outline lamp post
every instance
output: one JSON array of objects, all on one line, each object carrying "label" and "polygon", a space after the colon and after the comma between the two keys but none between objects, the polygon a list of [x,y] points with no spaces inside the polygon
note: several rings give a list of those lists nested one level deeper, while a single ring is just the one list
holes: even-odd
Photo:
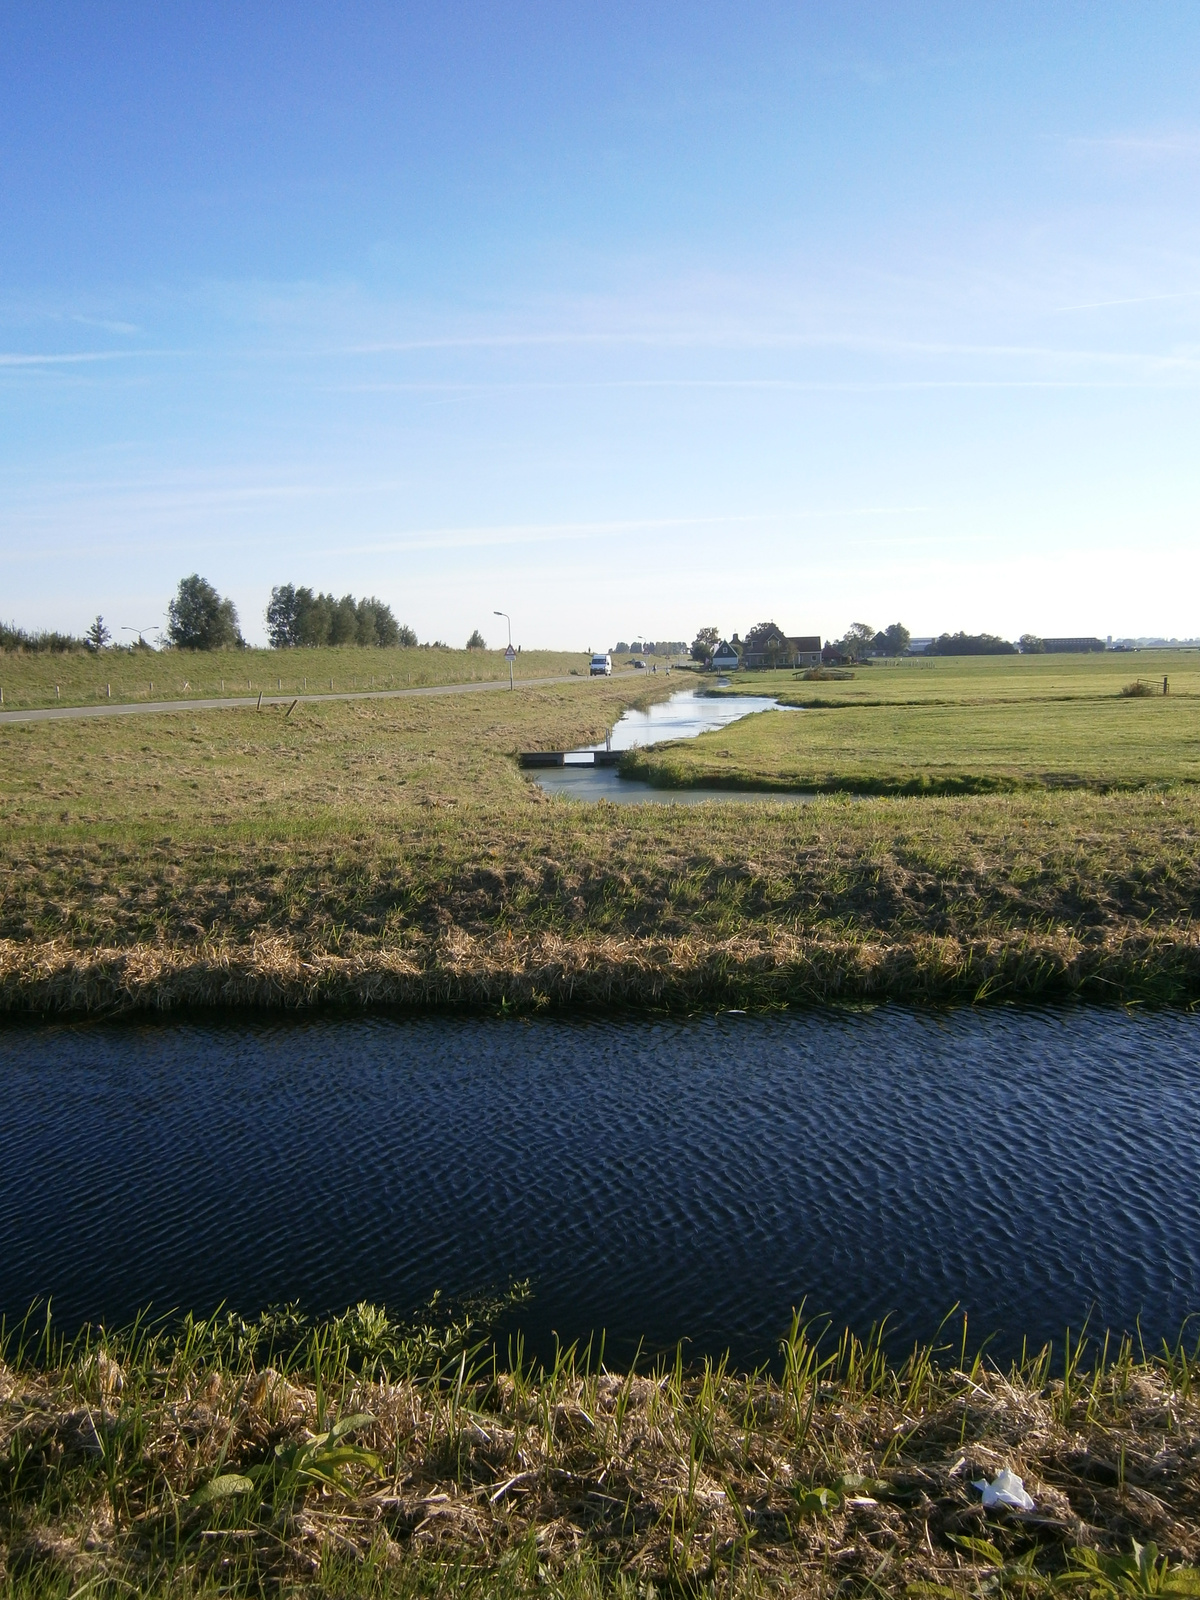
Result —
[{"label": "lamp post", "polygon": [[506,613],[499,610],[494,610],[494,614],[505,618],[508,629],[508,645],[506,653],[510,671],[510,692],[513,688],[513,652],[511,636],[511,617]]}]

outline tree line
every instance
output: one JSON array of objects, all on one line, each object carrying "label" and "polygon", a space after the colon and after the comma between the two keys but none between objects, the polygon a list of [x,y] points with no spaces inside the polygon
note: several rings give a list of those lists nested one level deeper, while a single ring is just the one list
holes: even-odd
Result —
[{"label": "tree line", "polygon": [[273,648],[284,648],[352,645],[375,647],[417,646],[417,636],[411,628],[398,622],[389,606],[374,596],[357,599],[349,593],[340,598],[289,584],[274,587],[265,614],[269,641]]},{"label": "tree line", "polygon": [[[826,660],[861,662],[870,658],[902,656],[909,651],[911,640],[910,630],[898,621],[881,630],[862,622],[855,622],[840,639],[826,641],[823,650]],[[955,633],[945,632],[929,642],[923,653],[927,655],[966,656],[1009,654],[1019,653],[1017,645],[989,633],[971,634],[960,631]],[[689,651],[694,659],[703,663],[711,658],[722,638],[716,626],[699,629]],[[729,642],[740,657],[746,649],[755,652],[757,640],[780,633],[774,622],[761,624],[749,631],[744,642],[735,634]],[[1044,642],[1028,634],[1022,636],[1019,649],[1024,652],[1044,650]]]}]

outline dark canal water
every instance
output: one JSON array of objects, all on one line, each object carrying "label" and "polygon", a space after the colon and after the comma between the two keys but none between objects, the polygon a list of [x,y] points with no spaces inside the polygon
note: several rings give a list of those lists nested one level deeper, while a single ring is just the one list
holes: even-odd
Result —
[{"label": "dark canal water", "polygon": [[972,1343],[994,1333],[998,1352],[1091,1323],[1170,1337],[1200,1304],[1200,1018],[1098,1011],[965,1010],[936,1015],[885,1009],[669,1022],[329,1019],[298,1023],[57,1026],[0,1031],[0,1307],[10,1319],[50,1293],[63,1320],[127,1318],[140,1306],[211,1308],[222,1300],[246,1312],[289,1299],[321,1312],[365,1298],[405,1310],[439,1288],[454,1294],[529,1276],[535,1294],[518,1319],[536,1349],[604,1327],[614,1357],[643,1336],[652,1350],[686,1337],[693,1353],[730,1349],[740,1362],[769,1355],[796,1304],[862,1330],[890,1312],[898,1342],[930,1336],[955,1301],[969,1309]]}]

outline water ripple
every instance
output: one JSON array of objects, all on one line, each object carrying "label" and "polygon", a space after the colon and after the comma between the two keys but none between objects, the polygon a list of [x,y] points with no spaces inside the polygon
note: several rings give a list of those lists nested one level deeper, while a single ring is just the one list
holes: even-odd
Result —
[{"label": "water ripple", "polygon": [[610,1352],[680,1339],[748,1361],[766,1354],[800,1301],[862,1331],[888,1313],[898,1341],[929,1337],[955,1301],[968,1308],[974,1335],[998,1334],[996,1349],[1056,1336],[1091,1313],[1094,1323],[1172,1336],[1200,1298],[1200,1018],[1096,1011],[961,1011],[935,1015],[883,1010],[665,1022],[331,1019],[283,1024],[172,1024],[5,1029],[0,1034],[0,1306],[9,1319],[48,1293],[65,1320],[127,1317],[140,1305],[245,1308],[293,1298],[318,1311],[369,1298],[405,1309],[439,1288],[453,1294],[529,1275],[537,1295],[520,1320],[535,1349],[606,1327]]}]

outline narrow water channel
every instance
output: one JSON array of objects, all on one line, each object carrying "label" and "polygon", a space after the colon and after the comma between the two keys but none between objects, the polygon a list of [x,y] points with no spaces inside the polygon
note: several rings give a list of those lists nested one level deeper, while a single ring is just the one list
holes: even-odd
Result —
[{"label": "narrow water channel", "polygon": [[689,688],[643,710],[628,709],[613,727],[607,741],[569,753],[563,768],[540,769],[533,778],[546,792],[586,802],[605,799],[624,804],[696,804],[712,801],[745,803],[810,801],[812,795],[767,794],[711,788],[661,789],[639,780],[623,778],[617,768],[592,766],[590,752],[603,749],[628,750],[667,741],[686,738],[724,727],[753,713],[784,710],[774,698],[762,696],[711,696]]},{"label": "narrow water channel", "polygon": [[36,1296],[51,1296],[62,1319],[127,1319],[139,1306],[254,1309],[291,1299],[320,1312],[368,1298],[404,1310],[438,1289],[454,1294],[528,1276],[535,1296],[517,1318],[535,1350],[605,1327],[612,1357],[689,1339],[692,1353],[730,1351],[739,1362],[769,1357],[794,1305],[862,1330],[889,1314],[897,1343],[930,1337],[955,1302],[969,1309],[973,1339],[995,1334],[1000,1355],[1084,1322],[1172,1338],[1200,1302],[1200,1017],[1093,1010],[960,1010],[938,1015],[882,1009],[669,1021],[330,1018],[300,1022],[55,1026],[0,1029],[0,1309],[11,1324]]}]

